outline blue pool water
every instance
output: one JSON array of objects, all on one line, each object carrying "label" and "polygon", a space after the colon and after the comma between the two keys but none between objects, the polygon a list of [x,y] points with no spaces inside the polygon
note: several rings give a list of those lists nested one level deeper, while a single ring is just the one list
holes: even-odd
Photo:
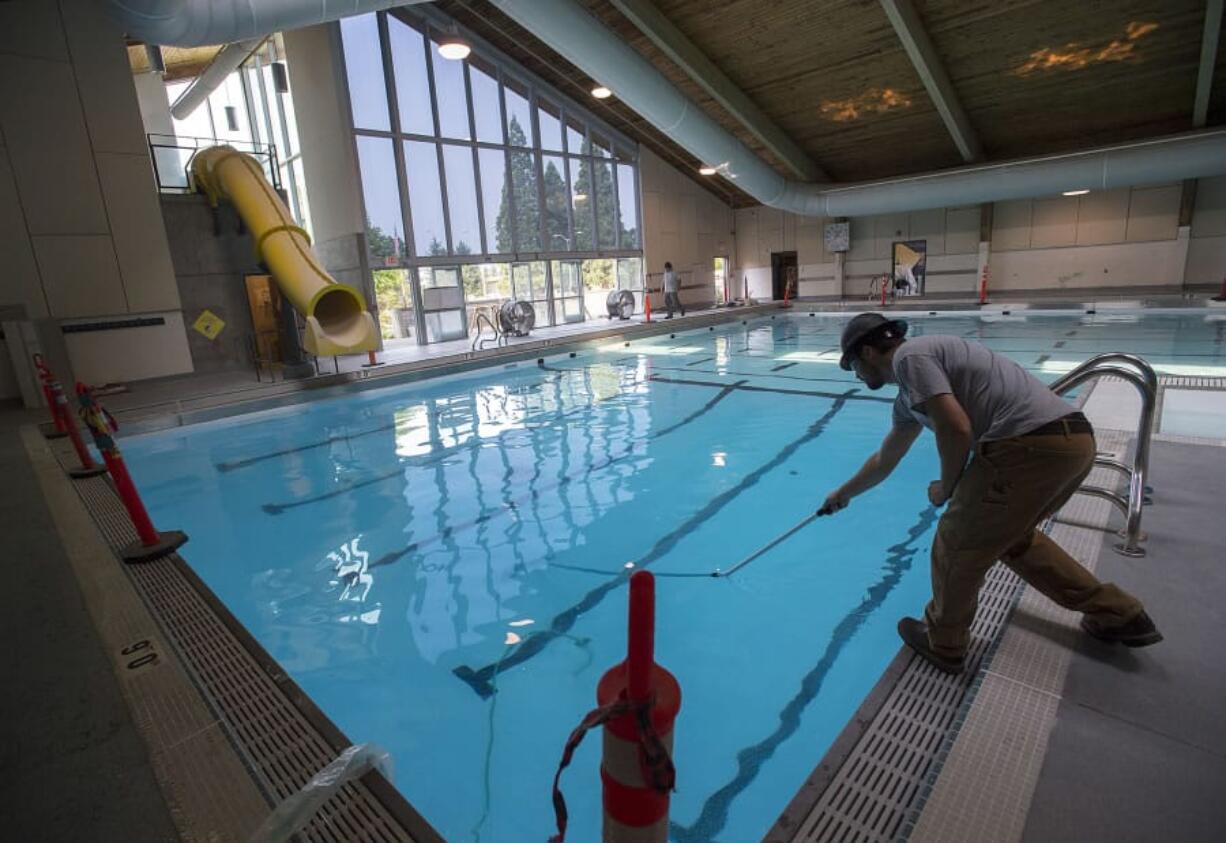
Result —
[{"label": "blue pool water", "polygon": [[[889,424],[892,387],[873,394],[836,366],[841,318],[796,315],[612,346],[437,380],[396,385],[123,441],[126,456],[157,524],[191,534],[183,555],[226,605],[353,741],[375,741],[392,752],[398,787],[448,840],[517,841],[544,839],[553,828],[549,785],[568,732],[592,705],[598,676],[624,656],[627,564],[668,575],[727,569],[801,520],[874,449]],[[816,520],[730,578],[659,577],[657,659],[677,675],[684,692],[674,745],[679,784],[672,804],[673,840],[758,840],[817,762],[899,646],[894,629],[898,616],[919,613],[928,595],[927,557],[935,517],[924,491],[939,469],[930,437],[923,437],[891,478],[835,517]],[[972,317],[913,318],[912,334],[951,333],[982,340],[1049,380],[1095,352],[1136,351],[1174,374],[1222,374],[1222,324],[1200,316],[1117,316],[985,320]],[[574,841],[597,839],[599,824],[598,738],[587,741],[564,778]]]}]

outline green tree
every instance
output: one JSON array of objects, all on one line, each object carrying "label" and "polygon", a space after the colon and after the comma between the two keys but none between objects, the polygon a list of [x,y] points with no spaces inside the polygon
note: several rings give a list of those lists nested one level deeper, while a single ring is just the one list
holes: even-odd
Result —
[{"label": "green tree", "polygon": [[380,227],[372,225],[368,217],[366,223],[367,248],[373,264],[377,266],[388,266],[400,263],[402,244],[398,232],[393,235],[388,235]]},{"label": "green tree", "polygon": [[[498,252],[525,251],[535,251],[539,249],[540,212],[537,194],[537,180],[533,153],[513,150],[510,154],[510,169],[503,184],[499,210],[496,219],[496,239]],[[508,139],[511,146],[527,146],[527,137],[516,118],[512,117],[508,130]],[[515,203],[515,216],[511,218],[511,196]],[[513,246],[512,231],[515,239]]]},{"label": "green tree", "polygon": [[543,180],[545,207],[545,238],[544,249],[550,251],[570,249],[567,216],[568,199],[564,177],[552,159],[545,164]]},{"label": "green tree", "polygon": [[443,256],[447,255],[447,251],[446,247],[437,237],[433,237],[428,248],[428,255],[433,256]]}]

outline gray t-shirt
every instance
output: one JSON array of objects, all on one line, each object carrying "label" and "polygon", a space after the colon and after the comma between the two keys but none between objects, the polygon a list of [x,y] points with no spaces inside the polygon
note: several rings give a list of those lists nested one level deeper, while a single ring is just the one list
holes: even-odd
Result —
[{"label": "gray t-shirt", "polygon": [[674,270],[666,270],[663,275],[663,288],[664,292],[678,292],[678,281],[677,276]]},{"label": "gray t-shirt", "polygon": [[919,424],[932,429],[931,418],[913,408],[938,395],[952,393],[968,415],[975,441],[991,441],[1021,435],[1072,412],[1074,408],[1012,360],[996,354],[980,344],[968,342],[958,337],[934,335],[908,339],[894,352],[893,367],[899,389],[893,411],[893,425],[904,428]]}]

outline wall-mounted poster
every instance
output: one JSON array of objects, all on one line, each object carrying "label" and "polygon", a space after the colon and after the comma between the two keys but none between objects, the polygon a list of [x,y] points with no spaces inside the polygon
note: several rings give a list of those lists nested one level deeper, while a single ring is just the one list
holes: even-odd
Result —
[{"label": "wall-mounted poster", "polygon": [[915,240],[911,241],[894,241],[893,246],[893,293],[895,297],[923,295],[926,276],[926,240]]},{"label": "wall-mounted poster", "polygon": [[850,244],[850,226],[849,222],[844,221],[826,224],[824,228],[824,236],[825,250],[829,253],[848,252]]}]

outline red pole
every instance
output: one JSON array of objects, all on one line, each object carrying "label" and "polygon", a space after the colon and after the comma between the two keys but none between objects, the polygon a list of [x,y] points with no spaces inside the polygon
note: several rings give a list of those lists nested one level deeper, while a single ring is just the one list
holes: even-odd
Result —
[{"label": "red pole", "polygon": [[51,382],[54,376],[40,353],[33,354],[33,360],[53,424],[55,428],[54,432],[47,434],[47,438],[59,438],[67,435],[67,429],[64,421],[58,413],[54,396],[51,387]]},{"label": "red pole", "polygon": [[56,380],[51,380],[50,389],[53,399],[53,407],[58,419],[63,423],[81,466],[69,470],[70,476],[79,479],[96,476],[106,473],[106,468],[95,463],[83,441],[61,384]]},{"label": "red pole", "polygon": [[114,428],[113,421],[84,384],[77,383],[77,392],[83,417],[103,458],[117,493],[140,539],[121,550],[120,555],[127,562],[149,561],[168,554],[187,542],[187,536],[180,531],[159,532],[155,529],[123,461],[121,453],[112,435]]},{"label": "red pole", "polygon": [[603,707],[625,699],[629,710],[605,722],[601,773],[604,809],[603,840],[607,843],[667,843],[669,827],[668,808],[675,775],[671,760],[674,722],[682,701],[679,685],[671,673],[654,663],[654,579],[648,571],[639,571],[631,577],[627,660],[606,672],[597,688],[597,702]]},{"label": "red pole", "polygon": [[1220,290],[1220,294],[1212,299],[1215,301],[1226,301],[1226,276],[1223,277],[1221,292]]},{"label": "red pole", "polygon": [[368,362],[361,367],[366,368],[370,368],[382,365],[382,363],[377,360],[376,353],[373,349],[368,352]]},{"label": "red pole", "polygon": [[632,576],[630,582],[630,599],[627,662],[628,684],[628,698],[633,703],[646,701],[649,697],[651,682],[651,672],[654,665],[654,583],[652,575],[646,571],[639,571]]},{"label": "red pole", "polygon": [[[988,266],[985,262],[981,279],[979,299],[979,304],[983,305],[988,303]],[[1226,292],[1226,281],[1224,281],[1224,292]]]},{"label": "red pole", "polygon": [[651,322],[651,310],[650,291],[649,286],[645,285],[644,291],[645,301],[645,321],[649,323]]},{"label": "red pole", "polygon": [[884,308],[886,304],[887,284],[889,280],[889,276],[883,276],[882,279],[881,298],[880,305]]}]

